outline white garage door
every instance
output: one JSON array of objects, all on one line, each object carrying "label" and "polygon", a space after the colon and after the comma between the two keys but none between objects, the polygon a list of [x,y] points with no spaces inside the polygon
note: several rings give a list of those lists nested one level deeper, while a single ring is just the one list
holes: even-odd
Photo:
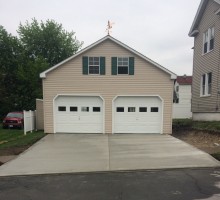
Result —
[{"label": "white garage door", "polygon": [[103,100],[99,97],[76,96],[58,96],[55,101],[55,132],[60,133],[102,133],[103,131]]},{"label": "white garage door", "polygon": [[156,97],[117,97],[114,102],[114,133],[161,133],[162,121],[162,102],[160,98]]}]

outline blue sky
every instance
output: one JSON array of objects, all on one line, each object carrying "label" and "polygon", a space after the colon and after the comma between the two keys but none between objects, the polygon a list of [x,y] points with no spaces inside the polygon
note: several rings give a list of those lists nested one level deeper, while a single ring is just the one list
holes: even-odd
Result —
[{"label": "blue sky", "polygon": [[24,24],[26,20],[30,20],[33,18],[40,20],[54,19],[56,22],[61,23],[66,30],[75,32],[77,39],[84,42],[83,48],[103,37],[107,34],[106,29],[108,19],[114,23],[111,35],[117,39],[138,51],[158,63],[179,75],[185,74],[190,75],[192,74],[193,44],[193,38],[188,37],[188,33],[201,0],[186,0],[182,1],[178,0],[159,0],[155,1],[149,0],[72,0],[18,0],[0,0],[0,25],[4,26],[7,31],[15,35],[19,23]]}]

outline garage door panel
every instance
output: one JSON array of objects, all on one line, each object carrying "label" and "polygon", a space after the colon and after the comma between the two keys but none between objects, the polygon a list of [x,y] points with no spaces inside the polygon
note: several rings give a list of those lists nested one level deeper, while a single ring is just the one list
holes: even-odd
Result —
[{"label": "garage door panel", "polygon": [[[117,133],[159,133],[161,132],[162,120],[162,100],[157,97],[147,97],[141,96],[139,97],[118,97],[114,102],[114,132]],[[123,112],[118,112],[120,111],[125,111]]]},{"label": "garage door panel", "polygon": [[[103,131],[103,102],[101,98],[100,97],[74,96],[59,96],[55,101],[55,106],[54,104],[56,111],[55,122],[56,132],[67,133],[102,133]],[[60,105],[62,107],[66,107],[65,111],[59,111],[59,110]]]}]

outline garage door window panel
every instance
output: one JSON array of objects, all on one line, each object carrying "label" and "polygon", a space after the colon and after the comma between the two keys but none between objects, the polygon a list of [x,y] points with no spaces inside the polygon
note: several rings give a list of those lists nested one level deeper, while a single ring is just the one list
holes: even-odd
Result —
[{"label": "garage door window panel", "polygon": [[147,112],[147,107],[139,107],[139,112]]},{"label": "garage door window panel", "polygon": [[116,112],[124,112],[124,107],[117,107],[116,110]]},{"label": "garage door window panel", "polygon": [[101,112],[101,108],[99,107],[93,107],[93,112]]},{"label": "garage door window panel", "polygon": [[159,112],[159,108],[157,107],[151,107],[151,112]]},{"label": "garage door window panel", "polygon": [[70,112],[77,112],[78,110],[78,108],[77,107],[71,106],[70,108]]},{"label": "garage door window panel", "polygon": [[58,109],[58,111],[65,112],[66,111],[66,107],[64,106],[59,106]]},{"label": "garage door window panel", "polygon": [[128,112],[135,112],[136,108],[135,110],[135,107],[128,107]]},{"label": "garage door window panel", "polygon": [[89,112],[89,107],[87,107],[83,106],[82,108],[81,106],[81,112]]}]

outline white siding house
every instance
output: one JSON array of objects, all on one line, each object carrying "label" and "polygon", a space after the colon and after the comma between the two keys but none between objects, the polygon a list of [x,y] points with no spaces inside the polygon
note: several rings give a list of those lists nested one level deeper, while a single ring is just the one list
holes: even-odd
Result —
[{"label": "white siding house", "polygon": [[174,85],[174,89],[175,95],[173,106],[173,118],[177,119],[190,118],[192,117],[191,106],[191,92],[192,80],[192,76],[187,76],[183,75],[185,76],[178,76],[176,81]]}]

